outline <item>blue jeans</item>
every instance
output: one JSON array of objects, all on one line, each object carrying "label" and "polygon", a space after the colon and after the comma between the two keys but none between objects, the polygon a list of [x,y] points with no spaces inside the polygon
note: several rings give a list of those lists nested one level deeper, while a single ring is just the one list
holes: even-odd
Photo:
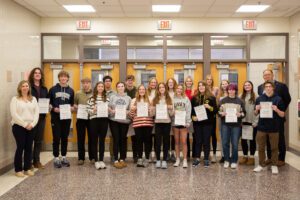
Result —
[{"label": "blue jeans", "polygon": [[232,146],[231,161],[233,163],[237,163],[238,159],[238,146],[240,135],[241,127],[227,126],[226,124],[222,124],[221,130],[222,138],[222,142],[224,157],[225,161],[231,162],[230,161],[230,141]]}]

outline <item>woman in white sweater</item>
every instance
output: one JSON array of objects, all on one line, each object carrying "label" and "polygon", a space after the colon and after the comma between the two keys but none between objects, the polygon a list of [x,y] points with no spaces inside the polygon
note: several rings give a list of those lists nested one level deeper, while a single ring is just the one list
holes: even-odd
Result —
[{"label": "woman in white sweater", "polygon": [[[25,175],[32,176],[34,175],[34,172],[29,169],[31,169],[32,149],[34,134],[34,128],[38,122],[39,116],[39,109],[38,104],[36,98],[31,95],[30,86],[29,82],[24,80],[19,83],[17,90],[17,96],[13,97],[10,104],[10,108],[12,119],[12,131],[16,141],[17,147],[14,160],[14,165],[17,178],[18,177],[24,177]],[[24,167],[23,164],[23,152],[24,154]]]}]

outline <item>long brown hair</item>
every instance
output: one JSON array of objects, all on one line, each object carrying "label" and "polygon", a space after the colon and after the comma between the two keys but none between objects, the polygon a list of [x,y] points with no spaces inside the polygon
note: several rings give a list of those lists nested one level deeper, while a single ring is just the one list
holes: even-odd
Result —
[{"label": "long brown hair", "polygon": [[169,85],[168,84],[171,79],[173,82],[173,90],[175,93],[175,89],[177,86],[177,81],[173,78],[169,78],[166,82],[166,90],[169,91],[170,91]]},{"label": "long brown hair", "polygon": [[252,88],[251,89],[249,102],[252,104],[256,103],[255,102],[256,96],[254,92],[253,83],[250,81],[248,80],[244,82],[243,87],[243,91],[241,97],[241,98],[244,102],[247,94],[247,92],[244,88],[244,86],[247,82],[248,83],[250,84]]},{"label": "long brown hair", "polygon": [[205,80],[207,84],[207,80],[210,78],[212,82],[210,86],[206,85],[211,88],[209,89],[212,91],[213,90],[214,82],[213,78],[211,74],[207,74],[209,75],[206,75],[206,76]]},{"label": "long brown hair", "polygon": [[136,98],[135,105],[136,103],[141,101],[141,96],[139,94],[139,89],[142,87],[144,87],[145,89],[144,102],[148,102],[146,103],[150,104],[149,98],[145,87],[142,83],[141,86],[140,84],[137,88],[137,90],[135,98]]},{"label": "long brown hair", "polygon": [[226,90],[224,91],[224,89],[222,87],[222,82],[224,81],[228,83],[228,86],[230,84],[229,80],[222,80],[220,84],[220,91],[218,96],[218,100],[219,99],[224,96],[224,92],[227,92]]},{"label": "long brown hair", "polygon": [[213,95],[209,89],[207,83],[204,81],[199,81],[197,87],[197,93],[195,94],[195,98],[197,102],[200,102],[201,92],[199,90],[199,86],[200,84],[204,86],[205,88],[204,95],[204,99],[208,99],[209,97],[213,96]]},{"label": "long brown hair", "polygon": [[182,88],[182,92],[181,96],[184,97],[186,97],[185,92],[185,88],[183,84],[177,84],[175,89],[174,87],[174,96],[177,96],[177,90],[180,85]]},{"label": "long brown hair", "polygon": [[[150,87],[150,84],[152,80],[155,80],[156,82],[157,83],[159,82],[157,81],[156,77],[151,77],[148,82],[148,87],[147,92],[148,90],[148,97],[151,93],[151,89],[152,90]],[[157,84],[155,89],[157,89],[158,85],[159,84]]]},{"label": "long brown hair", "polygon": [[33,68],[30,72],[28,79],[29,82],[31,86],[34,86],[34,74],[36,70],[39,70],[41,74],[40,86],[43,86],[44,87],[45,82],[44,77],[44,73],[42,69],[38,67],[34,67],[36,68]]},{"label": "long brown hair", "polygon": [[22,88],[23,84],[27,83],[29,87],[28,94],[27,93],[28,97],[28,100],[32,101],[33,98],[31,94],[31,87],[29,81],[25,80],[23,80],[19,82],[17,89],[18,98],[22,98]]},{"label": "long brown hair", "polygon": [[102,81],[98,81],[100,82],[97,82],[93,90],[93,95],[92,97],[94,100],[95,103],[97,98],[98,92],[97,87],[99,86],[97,85],[101,85],[99,84],[103,85],[104,89],[102,93],[102,98],[105,103],[107,101],[107,97],[104,83]]},{"label": "long brown hair", "polygon": [[166,88],[166,84],[162,82],[160,83],[159,83],[157,87],[155,96],[153,100],[153,105],[154,105],[158,104],[160,100],[160,95],[161,97],[159,90],[159,86],[162,85],[165,87],[165,96],[166,104],[168,105],[172,105],[172,100]]}]

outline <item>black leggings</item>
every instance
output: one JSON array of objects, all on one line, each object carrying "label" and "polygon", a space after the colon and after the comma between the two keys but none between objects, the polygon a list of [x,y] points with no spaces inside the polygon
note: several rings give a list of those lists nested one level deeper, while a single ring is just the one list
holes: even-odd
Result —
[{"label": "black leggings", "polygon": [[216,116],[214,116],[213,120],[213,124],[211,134],[211,140],[212,138],[211,143],[212,141],[213,154],[216,154],[217,147],[217,143],[216,130]]},{"label": "black leggings", "polygon": [[170,135],[171,123],[156,123],[155,125],[155,129],[156,147],[156,156],[157,160],[160,160],[161,146],[162,141],[163,143],[163,160],[165,161],[167,160],[168,152],[170,144]]},{"label": "black leggings", "polygon": [[137,155],[140,160],[143,156],[143,148],[145,151],[145,155],[146,159],[149,159],[149,157],[151,150],[151,145],[150,141],[152,140],[152,131],[153,127],[136,127],[138,128],[134,128],[136,139]]},{"label": "black leggings", "polygon": [[108,118],[95,118],[91,119],[89,124],[91,136],[90,138],[91,140],[91,151],[92,157],[96,160],[94,161],[98,161],[97,148],[98,146],[99,150],[99,161],[103,161],[104,157],[105,143],[105,139],[107,134],[108,126]]},{"label": "black leggings", "polygon": [[[252,157],[255,153],[256,149],[256,140],[257,128],[254,128],[253,131],[253,140],[250,140],[250,154]],[[243,153],[244,156],[248,155],[248,140],[242,139],[241,138],[241,142]]]},{"label": "black leggings", "polygon": [[110,120],[110,127],[113,139],[113,152],[115,160],[115,161],[119,160],[119,152],[120,154],[120,160],[124,160],[126,159],[127,147],[127,134],[129,126],[129,124],[122,123]]}]

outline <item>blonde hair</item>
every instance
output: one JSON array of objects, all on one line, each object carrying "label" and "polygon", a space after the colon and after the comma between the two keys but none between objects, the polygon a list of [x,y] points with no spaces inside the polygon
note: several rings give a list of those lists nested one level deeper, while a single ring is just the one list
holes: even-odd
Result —
[{"label": "blonde hair", "polygon": [[156,77],[151,77],[149,80],[148,84],[148,88],[147,91],[149,96],[151,93],[152,88],[150,88],[150,84],[152,80],[155,80],[157,85],[156,84],[156,88],[154,89],[156,89],[158,85],[158,81],[157,81]]},{"label": "blonde hair", "polygon": [[136,100],[135,105],[136,103],[141,101],[141,96],[139,94],[139,89],[142,87],[144,87],[145,89],[144,101],[148,103],[149,105],[150,103],[150,101],[145,87],[142,83],[141,85],[138,86],[135,98],[136,98]]},{"label": "blonde hair", "polygon": [[22,98],[23,97],[22,94],[22,88],[23,84],[27,83],[28,85],[29,90],[28,91],[28,95],[27,93],[28,97],[28,101],[29,100],[31,101],[33,98],[31,94],[31,87],[29,81],[25,80],[23,80],[19,82],[17,89],[18,98]]},{"label": "blonde hair", "polygon": [[157,87],[155,96],[153,100],[153,105],[155,105],[159,103],[161,94],[160,94],[159,90],[159,86],[162,85],[165,87],[165,100],[167,105],[172,105],[172,100],[168,92],[167,93],[166,84],[162,82],[158,84],[158,87]]},{"label": "blonde hair", "polygon": [[175,96],[177,96],[177,90],[180,85],[182,88],[182,92],[181,96],[184,97],[186,97],[185,92],[185,88],[183,84],[177,84],[174,92]]}]

